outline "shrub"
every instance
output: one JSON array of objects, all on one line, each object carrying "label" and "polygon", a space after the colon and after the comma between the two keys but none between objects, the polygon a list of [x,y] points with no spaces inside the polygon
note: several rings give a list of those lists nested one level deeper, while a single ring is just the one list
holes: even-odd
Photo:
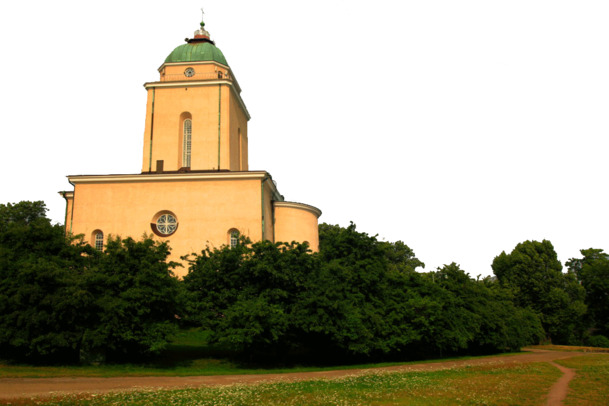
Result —
[{"label": "shrub", "polygon": [[606,337],[602,335],[596,335],[589,337],[586,341],[587,345],[592,347],[605,348],[609,348],[609,339]]}]

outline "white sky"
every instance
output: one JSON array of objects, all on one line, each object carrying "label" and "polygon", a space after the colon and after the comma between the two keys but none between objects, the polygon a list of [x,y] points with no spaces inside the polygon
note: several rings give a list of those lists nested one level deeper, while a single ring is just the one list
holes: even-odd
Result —
[{"label": "white sky", "polygon": [[455,261],[473,276],[491,274],[490,262],[503,250],[510,252],[520,241],[550,239],[563,262],[589,247],[609,249],[607,173],[609,90],[609,1],[480,0],[360,1],[210,0],[93,2],[36,0],[6,3],[0,10],[2,51],[0,101],[1,203],[44,199],[53,221],[63,223],[65,204],[57,191],[72,190],[65,176],[81,174],[140,173],[146,96],[142,83],[159,80],[157,70],[167,55],[197,29],[202,5],[206,9],[206,26],[236,74],[249,112],[250,170],[269,170],[286,200],[308,203],[324,211],[320,221],[347,226],[352,220],[361,230],[390,241],[403,240],[430,269]]}]

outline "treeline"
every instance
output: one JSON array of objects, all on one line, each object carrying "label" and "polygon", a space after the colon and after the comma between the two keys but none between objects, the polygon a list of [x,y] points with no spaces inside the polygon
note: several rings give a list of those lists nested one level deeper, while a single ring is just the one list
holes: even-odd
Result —
[{"label": "treeline", "polygon": [[306,246],[299,244],[248,243],[244,241],[236,248],[207,249],[192,259],[184,284],[189,296],[191,323],[212,331],[211,340],[229,347],[235,352],[266,359],[300,355],[301,360],[315,357],[339,359],[399,359],[427,357],[465,352],[492,352],[510,350],[541,340],[543,332],[539,319],[532,310],[519,308],[514,305],[510,292],[488,279],[481,281],[473,280],[455,264],[447,265],[435,272],[420,273],[415,270],[423,265],[409,247],[400,242],[392,243],[379,241],[374,237],[358,232],[353,224],[346,228],[322,224],[320,228],[320,253],[312,256]]},{"label": "treeline", "polygon": [[516,350],[525,345],[547,341],[558,343],[609,346],[609,300],[609,258],[599,249],[582,250],[583,257],[570,260],[565,274],[550,242],[526,241],[509,253],[502,252],[491,264],[496,277],[473,279],[455,263],[424,273],[424,265],[403,242],[388,243],[356,230],[353,224],[345,228],[326,224],[320,225],[320,253],[312,254],[306,245],[264,242],[252,243],[243,238],[235,248],[206,249],[188,258],[188,274],[180,281],[171,273],[176,264],[166,262],[170,247],[150,239],[110,239],[102,253],[77,240],[65,238],[64,227],[50,224],[42,201],[0,205],[0,358],[35,362],[122,361],[147,358],[163,351],[177,328],[198,328],[210,331],[209,344],[217,344],[236,356],[254,361],[325,360],[398,360],[469,353],[474,354]]}]

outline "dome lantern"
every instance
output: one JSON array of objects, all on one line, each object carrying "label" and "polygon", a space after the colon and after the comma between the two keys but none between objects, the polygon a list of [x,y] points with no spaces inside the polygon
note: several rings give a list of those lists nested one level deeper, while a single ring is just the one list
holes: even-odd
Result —
[{"label": "dome lantern", "polygon": [[[200,29],[195,31],[194,36],[195,37],[191,40],[186,40],[189,42],[193,40],[208,40],[209,41],[213,44],[213,41],[210,40],[210,36],[209,32],[205,30],[204,25],[205,27],[205,24],[202,17],[202,19],[200,23]],[[204,16],[204,12],[202,8],[201,11]]]},{"label": "dome lantern", "polygon": [[194,38],[189,39],[185,38],[186,43],[175,48],[166,59],[164,63],[185,62],[217,62],[226,66],[229,66],[222,52],[215,46],[215,42],[211,40],[209,32],[204,29],[205,25],[204,21],[200,21],[200,28],[194,32]]}]

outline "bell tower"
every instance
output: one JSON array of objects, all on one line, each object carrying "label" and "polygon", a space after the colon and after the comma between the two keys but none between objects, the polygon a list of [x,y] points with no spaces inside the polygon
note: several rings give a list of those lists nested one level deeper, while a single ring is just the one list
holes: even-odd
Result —
[{"label": "bell tower", "polygon": [[248,171],[248,137],[247,126],[250,116],[240,95],[241,89],[222,52],[216,47],[202,21],[193,38],[174,49],[159,68],[160,80],[144,84],[148,94],[147,101],[142,173],[190,172],[205,171]]}]

